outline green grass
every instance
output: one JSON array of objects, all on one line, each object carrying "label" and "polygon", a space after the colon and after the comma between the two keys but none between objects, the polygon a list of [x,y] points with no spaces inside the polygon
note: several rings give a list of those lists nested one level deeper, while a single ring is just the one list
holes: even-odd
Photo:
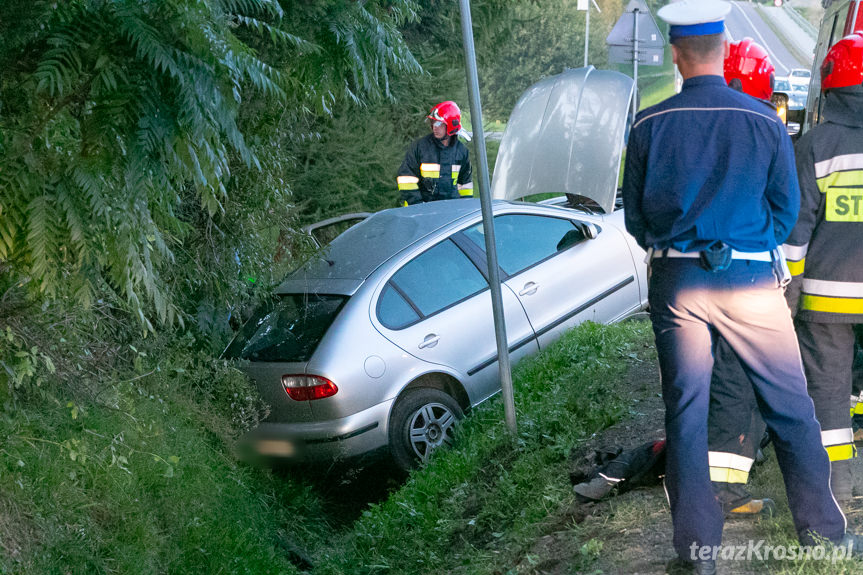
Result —
[{"label": "green grass", "polygon": [[674,95],[675,93],[674,78],[673,74],[668,74],[650,78],[640,81],[641,89],[641,97],[639,109],[641,110],[654,105]]},{"label": "green grass", "polygon": [[638,356],[650,355],[648,324],[632,322],[613,326],[582,325],[541,354],[515,367],[519,433],[513,441],[504,425],[499,397],[476,409],[461,429],[456,448],[439,454],[384,503],[369,508],[357,522],[338,523],[318,495],[316,487],[297,473],[277,474],[236,463],[229,446],[257,407],[244,378],[230,367],[183,349],[153,348],[141,353],[136,372],[120,382],[104,383],[98,397],[65,397],[55,388],[38,388],[0,406],[0,574],[297,573],[291,551],[311,554],[317,564],[314,573],[407,573],[436,572],[491,573],[513,560],[542,532],[544,519],[571,500],[565,461],[570,447],[626,415],[628,388],[615,384]]},{"label": "green grass", "polygon": [[[757,497],[771,497],[777,504],[777,514],[773,519],[759,521],[759,536],[763,535],[766,541],[765,545],[795,547],[799,545],[796,536],[781,474],[772,445],[765,451],[769,459],[765,464],[755,468],[751,485],[752,494]],[[779,575],[849,575],[861,572],[861,563],[851,560],[834,563],[828,560],[778,560],[772,557],[760,563],[764,572]]]},{"label": "green grass", "polygon": [[[356,522],[337,522],[317,494],[316,486],[295,473],[277,475],[236,463],[228,446],[256,407],[243,377],[226,365],[180,350],[164,354],[158,362],[143,360],[136,375],[105,388],[98,398],[73,399],[44,388],[1,407],[0,424],[0,574],[299,573],[291,560],[294,549],[309,553],[315,564],[313,575],[448,573],[471,575],[532,573],[542,559],[536,552],[536,540],[551,533],[563,533],[561,541],[572,549],[571,573],[591,572],[614,557],[615,544],[626,529],[648,529],[658,521],[671,522],[663,499],[656,497],[650,506],[624,499],[610,501],[609,514],[595,518],[602,529],[558,523],[574,502],[568,478],[568,453],[599,431],[630,415],[633,401],[652,391],[630,382],[629,369],[638,362],[656,362],[649,322],[637,321],[608,326],[587,323],[571,331],[543,352],[516,365],[514,372],[519,432],[513,439],[503,423],[502,401],[498,396],[472,412],[460,428],[455,448],[439,453],[384,502],[369,507]],[[797,544],[774,456],[754,474],[753,493],[776,498],[779,516],[758,522],[757,531],[770,545]],[[750,567],[779,575],[853,573],[858,563],[770,560]]]},{"label": "green grass", "polygon": [[[284,547],[316,539],[323,527],[317,499],[303,482],[274,479],[270,473],[238,464],[227,450],[232,421],[213,406],[215,401],[193,391],[188,384],[196,383],[194,375],[174,370],[160,370],[132,382],[114,385],[96,401],[84,402],[46,391],[41,398],[6,405],[0,413],[0,437],[4,438],[0,454],[0,573],[43,574],[256,573],[295,573]],[[202,372],[197,377],[213,376],[220,379],[206,382],[213,394],[221,385],[228,396],[237,393],[233,408],[238,411],[244,408],[245,379],[230,369]]]},{"label": "green grass", "polygon": [[[642,110],[658,103],[675,94],[674,75],[674,67],[671,54],[670,45],[666,44],[662,67],[651,67],[643,66],[639,67],[639,88],[640,94],[639,109]],[[628,74],[632,73],[631,68]]]},{"label": "green grass", "polygon": [[542,533],[544,519],[573,500],[565,461],[570,448],[625,416],[631,388],[622,382],[630,362],[652,356],[650,328],[646,322],[629,322],[612,326],[586,324],[569,333],[543,353],[518,365],[514,373],[519,431],[517,438],[510,437],[502,421],[502,403],[499,397],[477,409],[461,427],[456,448],[436,455],[431,464],[413,474],[404,487],[383,503],[365,512],[349,535],[335,549],[323,552],[316,574],[429,573],[504,573]]}]

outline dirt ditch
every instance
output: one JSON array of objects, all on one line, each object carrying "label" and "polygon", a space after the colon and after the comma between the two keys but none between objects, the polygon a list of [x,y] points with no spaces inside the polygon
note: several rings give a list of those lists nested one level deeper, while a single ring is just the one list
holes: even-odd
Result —
[{"label": "dirt ditch", "polygon": [[[540,575],[599,574],[658,575],[666,573],[666,565],[675,555],[671,545],[672,527],[669,507],[662,485],[634,490],[596,503],[574,503],[546,522],[543,533],[512,572]],[[664,407],[660,395],[658,367],[652,362],[639,362],[631,367],[628,380],[641,398],[634,406],[632,416],[594,436],[579,451],[617,446],[630,448],[664,435],[663,426]],[[777,516],[772,518],[726,520],[722,545],[743,545],[779,535],[793,545],[793,530],[782,481],[771,449],[767,448],[768,461],[753,470],[750,489],[755,497],[770,497],[777,501]],[[774,573],[863,573],[863,563],[833,566],[823,565],[810,569],[808,565],[789,561],[721,560],[717,561],[720,574],[727,575]],[[863,534],[863,497],[856,497],[845,509],[850,529]],[[856,490],[863,494],[863,461],[859,457],[855,462]]]}]

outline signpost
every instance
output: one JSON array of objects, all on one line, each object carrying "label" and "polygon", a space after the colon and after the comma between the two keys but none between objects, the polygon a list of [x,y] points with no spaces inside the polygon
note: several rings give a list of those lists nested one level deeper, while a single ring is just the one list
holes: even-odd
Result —
[{"label": "signpost", "polygon": [[[624,12],[613,28],[606,39],[609,51],[609,62],[621,64],[633,63],[633,78],[637,88],[638,74],[638,65],[663,66],[665,40],[650,12],[645,0],[630,0]],[[637,111],[637,101],[633,98],[633,116]]]},{"label": "signpost", "polygon": [[501,283],[496,250],[490,183],[483,128],[480,96],[470,6],[470,0],[460,0],[460,8],[472,126],[474,130],[474,140],[476,144],[479,186],[483,227],[485,237],[489,282],[498,355],[498,361],[506,423],[511,435],[515,437],[517,429],[513,387],[501,292]]}]

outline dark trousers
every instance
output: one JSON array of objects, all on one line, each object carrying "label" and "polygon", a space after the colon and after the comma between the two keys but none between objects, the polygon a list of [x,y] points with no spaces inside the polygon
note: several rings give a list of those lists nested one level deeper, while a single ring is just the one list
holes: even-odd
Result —
[{"label": "dark trousers", "polygon": [[713,346],[714,365],[710,385],[710,402],[708,422],[708,435],[709,459],[711,479],[719,485],[726,483],[746,484],[750,470],[766,428],[759,411],[752,384],[735,352],[723,338],[715,337]]},{"label": "dark trousers", "polygon": [[854,362],[855,348],[854,324],[840,323],[819,323],[797,320],[795,324],[810,394],[814,403],[816,416],[822,427],[822,440],[831,461],[841,461],[853,458],[855,454],[849,399],[852,392],[852,367]]},{"label": "dark trousers", "polygon": [[781,290],[777,288],[770,263],[735,259],[726,271],[706,272],[694,258],[660,258],[652,260],[649,299],[661,373],[667,441],[666,482],[674,529],[674,547],[682,557],[690,557],[691,545],[720,545],[724,517],[713,493],[708,467],[707,425],[711,374],[713,368],[712,345],[715,336],[723,337],[738,357],[754,387],[757,402],[774,444],[800,543],[813,544],[812,533],[838,543],[845,532],[846,521],[829,487],[830,463],[821,442],[820,429],[806,385],[791,316]]}]

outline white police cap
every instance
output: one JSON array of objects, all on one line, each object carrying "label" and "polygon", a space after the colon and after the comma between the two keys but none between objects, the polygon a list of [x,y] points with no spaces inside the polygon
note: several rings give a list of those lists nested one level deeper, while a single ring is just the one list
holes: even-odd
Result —
[{"label": "white police cap", "polygon": [[682,0],[666,5],[657,12],[658,16],[669,24],[669,35],[672,40],[683,37],[716,34],[725,32],[724,17],[731,11],[731,5],[727,2],[720,0]]}]

